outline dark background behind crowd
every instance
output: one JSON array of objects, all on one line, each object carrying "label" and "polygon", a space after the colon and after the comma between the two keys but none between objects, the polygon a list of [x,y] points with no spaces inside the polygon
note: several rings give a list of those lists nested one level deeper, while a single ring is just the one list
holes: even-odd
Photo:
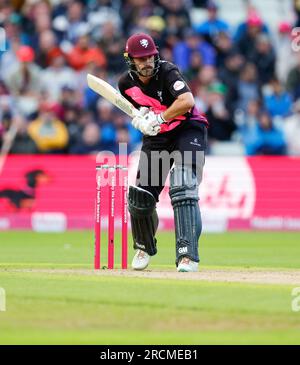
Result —
[{"label": "dark background behind crowd", "polygon": [[[126,69],[123,54],[126,39],[134,32],[147,32],[152,36],[159,47],[161,58],[176,63],[188,82],[195,97],[197,107],[210,121],[208,153],[227,155],[300,155],[300,52],[294,27],[300,26],[300,1],[291,1],[291,16],[280,20],[276,26],[270,26],[251,1],[240,0],[244,8],[245,19],[235,24],[229,23],[220,16],[221,2],[182,0],[119,0],[11,1],[0,0],[0,146],[7,137],[9,128],[14,123],[18,131],[10,153],[48,153],[87,154],[102,150],[118,151],[118,143],[127,142],[129,153],[139,147],[142,135],[130,125],[130,119],[87,87],[86,74],[91,73],[106,80],[115,87],[119,76]],[[265,0],[276,4],[277,0]]]}]

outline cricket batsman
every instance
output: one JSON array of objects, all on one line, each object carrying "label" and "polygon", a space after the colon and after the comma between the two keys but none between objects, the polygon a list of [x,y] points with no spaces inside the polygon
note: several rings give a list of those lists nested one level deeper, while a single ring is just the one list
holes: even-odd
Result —
[{"label": "cricket batsman", "polygon": [[143,133],[143,140],[137,175],[136,186],[130,186],[128,194],[128,208],[130,213],[134,248],[136,252],[132,262],[132,268],[136,270],[144,270],[149,264],[151,256],[157,253],[156,240],[155,236],[159,221],[156,210],[156,205],[168,174],[170,171],[170,186],[169,193],[174,213],[174,217],[176,244],[176,264],[178,272],[197,272],[199,263],[198,244],[202,229],[202,224],[199,206],[198,188],[202,178],[207,140],[207,130],[208,122],[196,109],[193,96],[182,75],[174,64],[160,59],[158,50],[153,40],[148,34],[139,33],[131,36],[127,41],[124,56],[129,69],[119,79],[119,89],[122,95],[130,101],[141,113],[132,120],[132,125]]}]

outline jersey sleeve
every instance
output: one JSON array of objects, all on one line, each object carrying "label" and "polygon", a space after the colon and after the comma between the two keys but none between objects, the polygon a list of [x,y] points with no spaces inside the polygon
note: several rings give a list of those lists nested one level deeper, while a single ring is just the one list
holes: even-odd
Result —
[{"label": "jersey sleeve", "polygon": [[169,71],[166,73],[165,80],[165,85],[173,97],[177,98],[180,95],[187,92],[191,92],[190,88],[189,87],[181,74],[178,69],[174,67]]},{"label": "jersey sleeve", "polygon": [[118,88],[120,92],[122,95],[122,96],[126,97],[126,96],[125,92],[126,88],[124,77],[123,75],[122,78],[121,76],[118,82]]},{"label": "jersey sleeve", "polygon": [[118,82],[118,87],[119,91],[123,97],[124,97],[130,102],[137,108],[141,107],[140,106],[140,105],[128,95],[127,96],[126,91],[129,87],[130,89],[130,84],[129,86],[127,79],[126,81],[126,76],[122,75],[124,76],[121,76]]}]

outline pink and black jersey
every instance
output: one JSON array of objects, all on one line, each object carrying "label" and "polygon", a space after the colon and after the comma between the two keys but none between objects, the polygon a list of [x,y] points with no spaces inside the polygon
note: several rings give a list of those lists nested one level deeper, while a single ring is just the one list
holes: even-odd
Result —
[{"label": "pink and black jersey", "polygon": [[[119,81],[119,89],[122,95],[132,103],[137,108],[143,107],[148,107],[157,114],[158,114],[166,110],[175,100],[178,96],[186,92],[190,92],[190,89],[176,66],[170,62],[164,61],[160,61],[160,66],[156,75],[149,80],[151,81],[147,84],[142,83],[134,73],[127,72],[122,75]],[[206,118],[200,114],[195,105],[190,111],[183,115],[177,117],[162,124],[160,133],[164,133],[172,130],[181,124],[191,121],[201,123],[208,124]]]}]

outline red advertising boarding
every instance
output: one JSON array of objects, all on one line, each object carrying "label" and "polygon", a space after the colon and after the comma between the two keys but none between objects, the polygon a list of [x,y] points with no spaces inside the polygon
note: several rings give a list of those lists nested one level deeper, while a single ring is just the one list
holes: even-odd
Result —
[{"label": "red advertising boarding", "polygon": [[[203,179],[200,189],[200,203],[204,231],[218,231],[240,229],[284,230],[300,230],[300,157],[215,157],[207,156]],[[15,229],[31,229],[39,231],[62,231],[66,229],[93,229],[96,187],[95,156],[67,156],[49,155],[35,156],[9,156],[0,177],[0,230]],[[173,212],[170,204],[167,181],[158,205],[161,229],[173,229]],[[132,156],[129,160],[129,183],[134,183],[137,165],[137,158]],[[118,203],[121,191],[116,187],[116,225],[120,226],[121,208]],[[103,208],[107,210],[108,200],[107,187],[103,187]]]}]

